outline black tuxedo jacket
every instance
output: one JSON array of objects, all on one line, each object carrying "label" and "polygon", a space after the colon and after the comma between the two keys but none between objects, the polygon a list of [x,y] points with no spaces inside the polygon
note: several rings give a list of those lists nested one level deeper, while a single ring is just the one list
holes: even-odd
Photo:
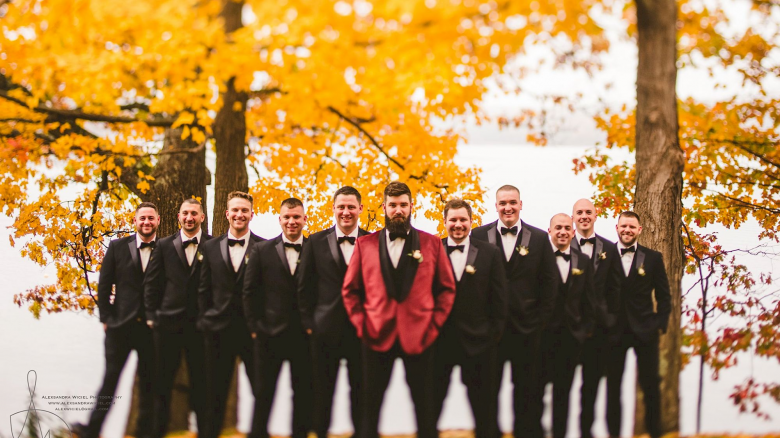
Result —
[{"label": "black tuxedo jacket", "polygon": [[[144,272],[142,268],[140,253],[137,247],[136,234],[111,241],[101,264],[98,286],[98,303],[100,322],[105,323],[109,327],[114,328],[139,318],[144,318],[143,294]],[[116,291],[113,304],[109,301],[113,290]]]},{"label": "black tuxedo jacket", "polygon": [[[504,257],[502,240],[496,227],[497,221],[472,230],[472,240],[486,241],[497,246],[500,250],[506,273],[509,309],[508,327],[517,332],[530,333],[543,329],[552,315],[556,300],[560,278],[548,234],[521,221],[522,230],[518,234],[515,249],[508,263]],[[527,255],[521,255],[519,251],[521,246],[527,247]]]},{"label": "black tuxedo jacket", "polygon": [[[596,240],[593,255],[590,259],[594,268],[594,283],[598,296],[602,298],[601,303],[593,303],[596,321],[597,324],[608,328],[614,326],[620,305],[620,295],[621,285],[624,274],[617,246],[612,242],[596,234]],[[579,243],[576,238],[571,241],[571,247],[580,250]]]},{"label": "black tuxedo jacket", "polygon": [[[198,314],[198,302],[197,298],[201,264],[196,254],[191,265],[188,264],[186,254],[182,244],[181,231],[175,234],[159,240],[147,266],[144,288],[144,301],[147,319],[162,327],[179,328],[184,321],[195,321]],[[212,237],[203,231],[198,245],[199,249]]]},{"label": "black tuxedo jacket", "polygon": [[[282,234],[275,238],[255,244],[252,248],[243,283],[243,305],[247,324],[250,332],[267,337],[275,336],[290,328],[303,330],[297,303],[297,278],[300,271],[300,259],[294,275],[290,273],[290,267],[286,256]],[[304,238],[303,248],[307,246],[308,239]]]},{"label": "black tuxedo jacket", "polygon": [[[474,356],[497,344],[503,332],[508,314],[507,301],[506,275],[504,270],[505,258],[500,249],[489,243],[470,238],[468,253],[466,259],[466,266],[474,267],[474,273],[468,273],[465,268],[459,282],[456,276],[456,289],[455,300],[450,315],[442,329],[442,338],[455,339],[463,348],[469,356]],[[447,247],[447,239],[443,238],[443,244]]]},{"label": "black tuxedo jacket", "polygon": [[[301,255],[301,261],[298,268],[301,274],[296,276],[298,281],[297,288],[299,307],[304,328],[312,331],[313,335],[326,344],[333,344],[340,341],[344,328],[350,324],[343,301],[341,293],[347,266],[340,247],[337,242],[336,226],[310,235]],[[358,238],[370,233],[362,229],[358,229]]]},{"label": "black tuxedo jacket", "polygon": [[[661,253],[637,244],[637,251],[634,256],[628,277],[624,275],[621,290],[620,308],[616,325],[613,333],[620,334],[628,328],[638,337],[645,341],[649,340],[660,330],[665,333],[667,328],[669,316],[671,311],[671,299],[668,281]],[[653,299],[653,291],[657,305],[657,312],[654,312]]]},{"label": "black tuxedo jacket", "polygon": [[226,328],[234,319],[243,318],[244,314],[242,307],[241,295],[246,267],[246,258],[251,252],[253,245],[265,239],[250,232],[247,249],[238,271],[234,271],[229,254],[227,233],[212,239],[199,246],[198,257],[202,257],[200,268],[200,280],[198,290],[198,306],[199,310],[198,327],[203,330],[216,331]]},{"label": "black tuxedo jacket", "polygon": [[[570,252],[571,256],[567,280],[564,284],[560,279],[559,290],[553,315],[548,326],[551,331],[566,328],[581,344],[592,330],[594,317],[594,303],[599,303],[603,301],[594,284],[594,269],[590,259],[579,250],[571,247]],[[560,271],[555,267],[560,278]]]}]

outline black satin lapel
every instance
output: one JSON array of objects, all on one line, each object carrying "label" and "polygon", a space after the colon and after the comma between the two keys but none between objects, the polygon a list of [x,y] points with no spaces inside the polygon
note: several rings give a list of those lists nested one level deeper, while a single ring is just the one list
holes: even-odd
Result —
[{"label": "black satin lapel", "polygon": [[143,272],[140,259],[140,251],[137,246],[137,240],[138,238],[137,235],[133,239],[129,240],[128,245],[132,260],[136,268],[139,272]]},{"label": "black satin lapel", "polygon": [[397,299],[397,294],[395,290],[395,286],[392,274],[392,262],[389,255],[386,239],[386,229],[382,229],[379,234],[379,251],[380,265],[387,295],[391,298]]},{"label": "black satin lapel", "polygon": [[467,257],[466,265],[469,266],[467,265],[475,266],[476,262],[477,255],[479,250],[478,249],[475,245],[471,244],[469,246],[469,251]]},{"label": "black satin lapel", "polygon": [[[571,257],[569,267],[569,274],[567,278],[567,283],[573,283],[573,274],[572,272],[574,268],[578,269],[579,264],[578,262],[578,258],[577,254],[573,251],[570,251]],[[583,272],[584,274],[584,269]]]},{"label": "black satin lapel", "polygon": [[490,227],[487,231],[487,235],[489,243],[496,245],[503,249],[500,238],[498,238],[498,234],[499,232],[496,223],[494,223],[491,228]]},{"label": "black satin lapel", "polygon": [[290,269],[289,263],[286,256],[284,245],[284,241],[280,238],[279,242],[275,246],[278,255],[282,263],[285,268],[286,276],[292,276]]},{"label": "black satin lapel", "polygon": [[235,273],[233,266],[231,261],[228,246],[228,238],[226,234],[220,243],[220,247],[221,253],[223,260],[228,268],[229,272]]},{"label": "black satin lapel", "polygon": [[521,238],[517,239],[519,243],[520,244],[516,247],[522,246],[526,248],[530,248],[529,247],[531,236],[531,232],[527,225],[523,223],[521,234]]},{"label": "black satin lapel", "polygon": [[[443,237],[442,242],[449,259],[449,257],[450,253],[448,249],[447,240],[449,239]],[[457,283],[459,281],[455,272],[451,259],[450,258],[451,271],[453,274],[453,278],[455,278]]]},{"label": "black satin lapel", "polygon": [[[420,246],[419,235],[416,229],[412,228],[411,229],[407,238],[398,268],[403,274],[402,289],[398,301],[401,302],[408,296],[413,285],[418,268],[423,259],[415,259],[408,255],[420,250]],[[405,262],[405,266],[401,265]]]},{"label": "black satin lapel", "polygon": [[581,250],[581,248],[575,234],[575,237],[572,239],[571,244],[572,247],[578,250]]},{"label": "black satin lapel", "polygon": [[175,249],[182,263],[185,268],[190,267],[188,263],[186,255],[182,246],[181,234],[179,233],[176,237],[173,242]]},{"label": "black satin lapel", "polygon": [[335,228],[333,228],[331,233],[327,237],[328,244],[330,251],[331,255],[336,263],[341,269],[342,274],[346,271],[346,263],[341,252],[341,250],[337,242],[337,236]]},{"label": "black satin lapel", "polygon": [[638,248],[633,258],[631,266],[629,271],[629,275],[627,278],[628,281],[632,281],[638,275],[638,271],[639,267],[641,267],[644,260],[644,253]]},{"label": "black satin lapel", "polygon": [[603,251],[603,242],[598,238],[596,239],[596,243],[594,246],[593,258],[594,268],[596,268],[597,269],[600,262],[599,254]]}]

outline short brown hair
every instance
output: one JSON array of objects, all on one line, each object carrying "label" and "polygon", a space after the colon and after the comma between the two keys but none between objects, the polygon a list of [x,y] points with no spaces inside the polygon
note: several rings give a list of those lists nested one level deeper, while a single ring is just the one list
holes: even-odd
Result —
[{"label": "short brown hair", "polygon": [[140,209],[145,208],[151,208],[159,215],[158,209],[157,208],[155,204],[150,202],[143,202],[135,209],[135,213],[137,213]]},{"label": "short brown hair", "polygon": [[190,198],[184,200],[181,205],[187,204],[198,205],[200,208],[201,212],[203,212],[203,207],[201,202],[194,198]]},{"label": "short brown hair", "polygon": [[291,209],[299,206],[303,208],[303,202],[296,198],[293,197],[283,200],[280,206],[280,211],[282,207],[286,207],[289,209]]},{"label": "short brown hair", "polygon": [[618,219],[618,220],[622,217],[632,218],[636,219],[639,224],[641,225],[641,220],[638,214],[632,211],[624,211],[619,214]]},{"label": "short brown hair", "polygon": [[496,194],[497,194],[502,191],[513,191],[517,192],[519,198],[520,196],[520,192],[518,188],[512,185],[503,185],[496,190]]},{"label": "short brown hair", "polygon": [[458,209],[465,208],[467,212],[470,220],[472,217],[472,209],[470,205],[465,201],[461,199],[457,198],[453,198],[447,202],[444,208],[444,217],[446,221],[449,210],[454,209]]},{"label": "short brown hair", "polygon": [[253,197],[249,194],[245,192],[239,191],[233,191],[228,194],[227,199],[227,203],[229,203],[232,199],[239,198],[247,200],[252,204],[253,204]]},{"label": "short brown hair", "polygon": [[388,197],[395,197],[400,196],[405,194],[409,196],[410,203],[412,199],[411,191],[405,183],[397,181],[393,181],[386,186],[384,190],[384,199],[385,203]]},{"label": "short brown hair", "polygon": [[350,186],[343,186],[336,191],[333,196],[333,201],[335,204],[336,199],[339,195],[348,196],[355,196],[359,204],[361,204],[362,200],[360,192],[356,189]]}]

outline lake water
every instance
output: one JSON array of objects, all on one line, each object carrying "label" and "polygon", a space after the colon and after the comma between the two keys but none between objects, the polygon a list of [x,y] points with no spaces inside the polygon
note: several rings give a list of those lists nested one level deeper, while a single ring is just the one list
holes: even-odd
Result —
[{"label": "lake water", "polygon": [[[23,258],[8,242],[10,218],[0,217],[0,252],[3,262],[0,266],[0,332],[0,415],[9,415],[29,407],[29,394],[26,375],[30,369],[37,372],[36,404],[37,409],[47,409],[47,400],[42,396],[95,395],[103,377],[103,332],[96,317],[77,313],[45,315],[36,321],[27,310],[16,307],[12,302],[13,294],[53,281],[54,269],[44,269]],[[571,171],[571,160],[583,153],[584,147],[549,147],[474,145],[462,147],[457,161],[462,164],[478,165],[483,171],[482,182],[489,190],[485,200],[486,205],[493,205],[492,191],[502,184],[513,184],[520,188],[524,207],[522,219],[545,230],[550,217],[557,212],[569,212],[575,200],[592,195],[592,190],[585,176],[574,176]],[[754,416],[740,414],[728,397],[732,387],[750,376],[777,381],[780,376],[780,365],[744,355],[736,367],[723,373],[719,381],[706,380],[703,427],[706,432],[750,433],[755,434],[780,431],[780,407],[766,399],[762,405],[772,417],[771,421],[756,420]],[[411,400],[404,381],[402,366],[396,366],[385,400],[380,427],[385,434],[412,433],[415,429]],[[465,390],[456,371],[440,425],[441,429],[470,429],[474,424],[466,400]],[[118,395],[122,396],[111,411],[103,430],[104,438],[121,438],[129,408],[130,388],[135,360],[133,355],[122,376]],[[681,427],[684,435],[694,432],[698,373],[695,360],[681,374]],[[290,402],[289,370],[285,364],[280,381],[270,427],[272,434],[288,435]],[[347,432],[351,429],[343,369],[335,401],[333,432]],[[723,230],[720,235],[725,247],[750,247],[757,234],[755,227],[747,226],[739,230]],[[252,400],[245,378],[241,372],[239,429],[245,431],[249,428]],[[509,431],[511,423],[511,387],[506,374],[501,393],[501,427]],[[271,237],[280,233],[274,216],[259,216],[252,222],[252,229],[262,236]],[[633,383],[624,385],[625,415],[623,436],[631,435],[633,409]],[[574,385],[569,436],[576,437],[579,408],[579,375]],[[602,235],[614,239],[614,221],[599,219],[595,229]],[[754,272],[772,270],[771,260],[749,259]],[[634,382],[634,358],[630,353],[624,382]],[[88,411],[64,414],[68,422],[87,420]],[[432,223],[417,219],[414,224],[425,231],[436,231]],[[0,437],[8,438],[12,435],[7,422],[0,423]],[[598,421],[595,428],[598,435],[606,436],[605,423]],[[603,419],[603,386],[599,398],[598,418]],[[484,222],[495,220],[496,213],[489,207]],[[550,420],[548,412],[544,420],[549,427]]]}]

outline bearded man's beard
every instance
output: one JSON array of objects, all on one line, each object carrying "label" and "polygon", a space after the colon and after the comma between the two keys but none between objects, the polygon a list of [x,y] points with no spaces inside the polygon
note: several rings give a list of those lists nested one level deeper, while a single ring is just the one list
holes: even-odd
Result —
[{"label": "bearded man's beard", "polygon": [[389,233],[405,233],[409,231],[411,227],[411,214],[405,218],[401,217],[396,217],[392,218],[388,217],[385,211],[385,227]]}]

